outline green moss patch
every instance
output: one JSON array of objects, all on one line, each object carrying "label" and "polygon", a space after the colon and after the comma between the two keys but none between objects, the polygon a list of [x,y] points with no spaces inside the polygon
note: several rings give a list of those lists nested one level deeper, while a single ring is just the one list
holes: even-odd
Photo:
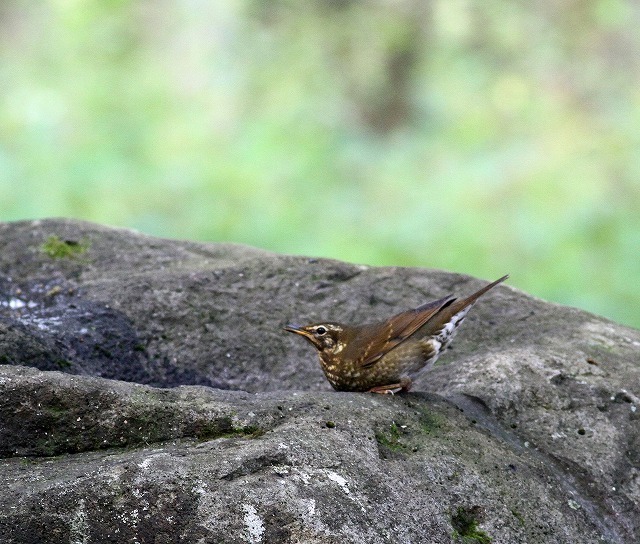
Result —
[{"label": "green moss patch", "polygon": [[434,434],[444,426],[444,422],[443,418],[423,408],[420,411],[419,421],[420,429],[424,434]]},{"label": "green moss patch", "polygon": [[221,438],[231,438],[235,437],[256,438],[264,434],[264,430],[256,426],[252,425],[239,427],[233,425],[229,418],[224,418],[217,420],[213,420],[204,424],[196,425],[192,432],[198,440],[205,441]]},{"label": "green moss patch", "polygon": [[90,245],[89,240],[64,240],[56,235],[53,235],[48,237],[46,241],[40,246],[41,251],[51,258],[56,259],[75,258],[85,253]]},{"label": "green moss patch", "polygon": [[478,524],[482,514],[482,508],[477,506],[467,508],[460,506],[451,517],[451,521],[454,531],[453,536],[456,541],[466,544],[491,544],[492,540],[486,533],[478,528]]},{"label": "green moss patch", "polygon": [[407,450],[408,446],[401,441],[402,434],[403,434],[401,429],[394,421],[390,425],[380,430],[375,433],[375,437],[378,445],[390,451],[401,452]]}]

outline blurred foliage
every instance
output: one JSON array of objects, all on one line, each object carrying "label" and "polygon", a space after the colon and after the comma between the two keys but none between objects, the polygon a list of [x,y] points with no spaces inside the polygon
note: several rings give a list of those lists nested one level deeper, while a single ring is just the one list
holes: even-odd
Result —
[{"label": "blurred foliage", "polygon": [[323,256],[376,265],[413,265],[449,269],[491,279],[509,271],[511,284],[544,298],[578,306],[640,328],[640,32],[640,5],[630,0],[551,0],[535,3],[521,1],[420,0],[235,0],[170,2],[166,0],[3,0],[0,9],[0,220],[65,216],[130,227],[163,237],[242,242],[282,252]]}]

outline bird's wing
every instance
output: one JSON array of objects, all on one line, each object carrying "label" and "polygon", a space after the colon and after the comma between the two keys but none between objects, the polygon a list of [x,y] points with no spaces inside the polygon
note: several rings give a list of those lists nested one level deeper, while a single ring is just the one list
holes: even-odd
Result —
[{"label": "bird's wing", "polygon": [[369,367],[374,364],[387,353],[408,338],[437,313],[457,299],[450,295],[441,299],[428,303],[414,309],[403,312],[376,326],[368,326],[358,339],[354,339],[349,347],[354,350],[354,355],[358,365],[362,367]]}]

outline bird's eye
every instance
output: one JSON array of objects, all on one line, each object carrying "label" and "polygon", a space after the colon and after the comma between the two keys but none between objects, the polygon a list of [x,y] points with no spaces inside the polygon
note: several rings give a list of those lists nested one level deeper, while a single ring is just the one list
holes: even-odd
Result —
[{"label": "bird's eye", "polygon": [[320,326],[316,328],[316,331],[315,331],[318,336],[322,336],[326,334],[327,333],[327,329],[325,327],[321,326]]}]

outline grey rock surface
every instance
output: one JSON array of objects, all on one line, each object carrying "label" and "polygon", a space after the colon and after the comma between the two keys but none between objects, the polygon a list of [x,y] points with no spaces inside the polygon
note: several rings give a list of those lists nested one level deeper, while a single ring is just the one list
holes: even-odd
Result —
[{"label": "grey rock surface", "polygon": [[477,542],[640,542],[640,332],[578,310],[543,302],[503,284],[481,299],[471,312],[451,348],[408,394],[392,397],[331,391],[309,346],[280,330],[289,321],[334,320],[363,323],[448,294],[465,295],[484,284],[479,280],[444,272],[411,268],[371,268],[332,261],[277,255],[244,246],[163,240],[125,231],[67,219],[0,224],[0,543],[79,542],[200,543]]}]

